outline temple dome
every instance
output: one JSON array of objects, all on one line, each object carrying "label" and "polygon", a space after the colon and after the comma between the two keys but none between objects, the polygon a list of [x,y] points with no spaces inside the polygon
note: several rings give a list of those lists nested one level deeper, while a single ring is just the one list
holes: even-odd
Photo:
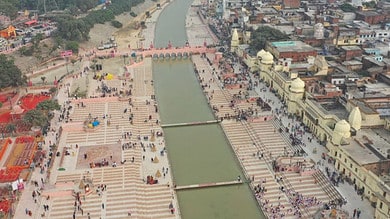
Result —
[{"label": "temple dome", "polygon": [[265,52],[263,56],[262,54],[261,61],[261,63],[266,64],[273,64],[273,58],[274,58],[272,54],[269,52]]},{"label": "temple dome", "polygon": [[342,134],[344,133],[348,133],[350,132],[350,128],[351,128],[349,124],[346,120],[341,120],[337,122],[335,126],[334,132]]},{"label": "temple dome", "polygon": [[263,49],[261,50],[257,53],[257,58],[262,58],[265,53],[266,55],[266,51]]},{"label": "temple dome", "polygon": [[360,130],[362,121],[361,113],[359,109],[359,107],[354,107],[350,113],[349,118],[348,116],[348,121],[355,130]]},{"label": "temple dome", "polygon": [[237,29],[235,27],[232,34],[232,40],[238,41],[239,40],[238,33]]},{"label": "temple dome", "polygon": [[290,90],[294,92],[303,92],[304,90],[305,84],[306,83],[299,78],[296,78],[296,79],[292,81],[291,85]]}]

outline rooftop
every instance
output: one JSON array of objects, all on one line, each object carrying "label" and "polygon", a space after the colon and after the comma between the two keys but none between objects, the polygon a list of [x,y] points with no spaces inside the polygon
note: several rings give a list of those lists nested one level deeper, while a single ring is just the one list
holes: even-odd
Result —
[{"label": "rooftop", "polygon": [[373,83],[369,84],[365,84],[366,92],[367,93],[371,93],[375,94],[375,93],[379,95],[377,96],[390,96],[390,86],[384,83]]},{"label": "rooftop", "polygon": [[334,99],[331,99],[331,101],[323,102],[316,102],[316,103],[318,107],[324,114],[335,115],[340,119],[348,119],[349,112],[345,109],[345,107]]},{"label": "rooftop", "polygon": [[354,50],[360,50],[362,49],[358,46],[342,46],[342,49],[345,50],[349,51]]},{"label": "rooftop", "polygon": [[362,65],[362,62],[355,60],[351,60],[349,61],[345,61],[341,63],[346,66],[351,65]]},{"label": "rooftop", "polygon": [[260,8],[258,7],[256,8],[258,13],[267,14],[276,14],[278,13],[277,10],[273,9],[275,8],[268,7],[264,7]]},{"label": "rooftop", "polygon": [[363,129],[358,131],[356,136],[352,137],[349,145],[342,146],[344,150],[348,152],[355,161],[361,165],[379,162],[387,159],[387,151],[390,146],[390,132],[384,129]]},{"label": "rooftop", "polygon": [[293,51],[297,52],[314,51],[316,50],[311,46],[307,44],[300,41],[279,41],[277,42],[271,42],[270,45],[280,52],[289,52]]},{"label": "rooftop", "polygon": [[382,117],[390,117],[390,98],[386,97],[377,97],[375,98],[352,99],[348,100],[354,105],[359,107],[361,111],[367,114],[373,114],[377,113]]}]

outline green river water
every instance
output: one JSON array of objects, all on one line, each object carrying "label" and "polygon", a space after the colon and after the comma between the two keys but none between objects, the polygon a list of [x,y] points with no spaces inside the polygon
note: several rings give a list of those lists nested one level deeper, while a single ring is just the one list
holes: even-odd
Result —
[{"label": "green river water", "polygon": [[[236,180],[238,175],[244,178],[241,169],[219,124],[163,128],[170,162],[174,180],[178,186],[202,183],[222,182]],[[162,124],[206,121],[215,119],[195,75],[192,62],[188,60],[161,60],[153,62],[153,78]],[[247,184],[240,185],[183,190],[177,192],[182,219],[211,219],[215,218],[228,219],[260,219],[265,218],[258,206]],[[192,0],[176,0],[167,6],[161,14],[156,25],[154,46],[159,47],[165,47],[169,41],[175,46],[183,46],[187,40],[185,29],[185,16]]]}]

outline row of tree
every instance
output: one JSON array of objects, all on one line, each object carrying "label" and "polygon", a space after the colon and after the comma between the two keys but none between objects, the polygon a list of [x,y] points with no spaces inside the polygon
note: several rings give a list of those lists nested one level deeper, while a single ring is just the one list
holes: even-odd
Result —
[{"label": "row of tree", "polygon": [[0,13],[5,15],[11,17],[11,19],[16,19],[18,11],[31,10],[37,10],[41,13],[44,13],[46,11],[58,10],[73,11],[79,13],[84,13],[93,8],[99,4],[99,0],[16,0],[0,0]]},{"label": "row of tree", "polygon": [[56,35],[66,40],[75,41],[85,41],[89,39],[89,31],[95,24],[99,23],[103,23],[114,20],[116,15],[119,15],[125,12],[131,11],[132,7],[140,3],[144,2],[144,0],[136,0],[132,1],[126,0],[116,0],[102,10],[95,10],[88,13],[88,15],[82,18],[76,18],[70,14],[66,15],[56,16],[55,20],[58,24],[58,28],[56,32]]}]

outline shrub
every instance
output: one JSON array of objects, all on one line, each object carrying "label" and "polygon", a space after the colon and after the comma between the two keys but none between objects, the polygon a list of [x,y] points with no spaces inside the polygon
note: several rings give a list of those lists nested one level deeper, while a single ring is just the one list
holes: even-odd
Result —
[{"label": "shrub", "polygon": [[135,17],[138,15],[134,12],[132,10],[130,13],[130,16]]},{"label": "shrub", "polygon": [[120,28],[124,25],[122,23],[116,20],[112,20],[114,21],[111,21],[111,25],[115,27],[116,28]]}]

